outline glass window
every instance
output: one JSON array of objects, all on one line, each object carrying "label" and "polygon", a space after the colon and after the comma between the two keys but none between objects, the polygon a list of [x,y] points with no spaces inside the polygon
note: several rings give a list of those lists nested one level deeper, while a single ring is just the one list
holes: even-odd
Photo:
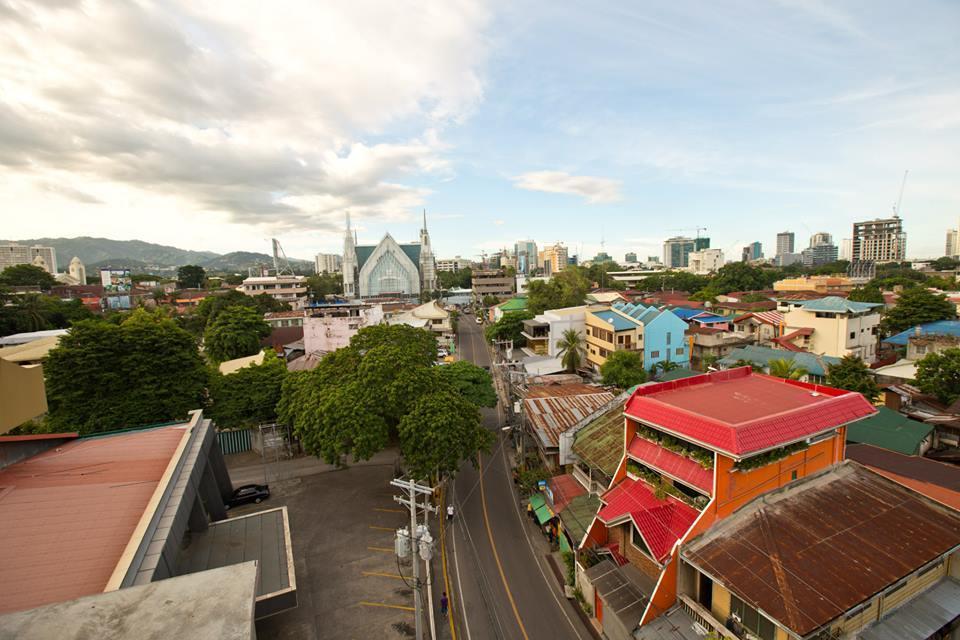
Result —
[{"label": "glass window", "polygon": [[672,335],[671,332],[667,332],[666,335],[666,344],[669,345],[671,344],[671,339]]},{"label": "glass window", "polygon": [[756,635],[763,640],[775,640],[776,633],[775,626],[772,622],[761,614],[754,608],[744,602],[735,595],[731,593],[731,614],[739,618],[741,625],[749,631]]},{"label": "glass window", "polygon": [[856,333],[855,331],[850,333],[850,339],[854,339],[856,337]]},{"label": "glass window", "polygon": [[678,355],[683,355],[684,351],[683,348],[678,348],[675,350],[675,354]]},{"label": "glass window", "polygon": [[652,351],[651,354],[651,358],[659,358],[660,356],[660,352],[658,351]]},{"label": "glass window", "polygon": [[652,557],[652,555],[643,540],[642,537],[636,527],[637,526],[631,526],[632,536],[631,541],[634,546],[640,550],[645,554]]}]

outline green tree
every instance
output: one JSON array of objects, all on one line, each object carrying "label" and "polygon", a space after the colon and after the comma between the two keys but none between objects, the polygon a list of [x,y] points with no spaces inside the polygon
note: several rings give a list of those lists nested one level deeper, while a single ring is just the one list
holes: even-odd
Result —
[{"label": "green tree", "polygon": [[843,357],[838,364],[828,366],[827,384],[830,386],[860,393],[870,402],[874,402],[879,398],[880,390],[870,369],[860,357],[849,355]]},{"label": "green tree", "polygon": [[474,404],[450,390],[443,390],[420,397],[400,422],[398,428],[402,452],[407,468],[412,476],[418,479],[425,480],[456,472],[465,459],[476,464],[478,451],[488,452],[494,439],[493,434],[482,426],[480,411]]},{"label": "green tree", "polygon": [[746,366],[751,367],[752,371],[758,372],[762,370],[762,367],[752,361],[740,358],[736,361],[733,368],[737,368]]},{"label": "green tree", "polygon": [[492,307],[497,305],[500,301],[498,297],[493,295],[485,295],[482,300],[482,305],[485,307]]},{"label": "green tree", "polygon": [[647,376],[642,356],[639,352],[623,350],[613,352],[601,366],[600,371],[604,385],[612,385],[622,389],[628,389],[647,380]]},{"label": "green tree", "polygon": [[658,372],[664,373],[675,370],[680,368],[680,365],[675,362],[666,360],[662,360],[657,362],[651,367],[651,371],[655,374]]},{"label": "green tree", "polygon": [[533,313],[529,311],[505,312],[499,321],[485,328],[485,335],[488,341],[492,342],[500,340],[512,340],[515,348],[526,346],[526,338],[522,335],[523,327],[523,322],[534,317]]},{"label": "green tree", "polygon": [[583,305],[585,297],[590,288],[591,282],[583,268],[571,265],[555,274],[547,281],[536,280],[528,283],[528,309],[535,314],[541,313],[546,310]]},{"label": "green tree", "polygon": [[217,368],[211,367],[209,390],[209,415],[220,428],[236,428],[253,426],[276,419],[283,381],[287,373],[285,362],[269,349],[265,354],[263,363],[242,368],[228,375],[221,374]]},{"label": "green tree", "polygon": [[437,272],[441,289],[447,289],[456,288],[467,289],[471,287],[472,271],[469,267],[455,271],[443,271]]},{"label": "green tree", "polygon": [[405,351],[413,352],[414,363],[424,366],[433,366],[437,358],[437,345],[435,335],[430,331],[411,327],[406,325],[376,325],[362,328],[350,341],[350,347],[362,355],[375,347],[385,345],[394,345]]},{"label": "green tree", "polygon": [[311,299],[319,301],[324,299],[327,295],[340,295],[343,291],[343,282],[341,274],[335,274],[324,273],[322,274],[315,274],[307,277],[306,284]]},{"label": "green tree", "polygon": [[662,275],[651,276],[638,281],[636,288],[645,291],[681,291],[693,294],[702,290],[710,283],[710,278],[686,272],[670,272]]},{"label": "green tree", "polygon": [[276,299],[266,293],[262,293],[255,296],[247,296],[253,301],[255,309],[262,315],[269,312],[279,312],[292,310],[291,305],[285,302]]},{"label": "green tree", "polygon": [[936,396],[943,404],[950,405],[960,397],[960,348],[951,348],[938,353],[929,354],[917,362],[916,383],[924,392]]},{"label": "green tree", "polygon": [[495,407],[497,403],[497,396],[494,390],[492,378],[488,371],[467,361],[458,361],[451,364],[436,368],[436,373],[440,381],[449,386],[462,397],[478,407]]},{"label": "green tree", "polygon": [[776,377],[793,380],[798,380],[809,373],[806,369],[797,365],[793,360],[782,358],[773,360],[768,363],[769,374]]},{"label": "green tree", "polygon": [[743,262],[731,262],[720,268],[716,275],[707,286],[706,290],[714,296],[729,293],[733,291],[750,291],[766,289],[770,287],[779,274],[775,271],[762,269]]},{"label": "green tree", "polygon": [[260,340],[270,334],[270,327],[255,310],[240,306],[224,308],[207,327],[204,333],[204,351],[213,362],[220,362],[256,354],[261,350]]},{"label": "green tree", "polygon": [[848,299],[852,301],[874,303],[884,303],[884,299],[881,290],[875,286],[868,286],[864,287],[859,287],[850,292]]},{"label": "green tree", "polygon": [[937,271],[952,271],[958,269],[960,266],[960,260],[945,256],[934,260],[931,264],[932,268]]},{"label": "green tree", "polygon": [[582,333],[572,328],[564,330],[557,344],[558,351],[561,356],[561,363],[569,373],[574,373],[580,368],[585,351],[585,339]]},{"label": "green tree", "polygon": [[885,333],[889,335],[903,331],[919,324],[941,320],[950,320],[956,318],[956,307],[947,300],[945,296],[933,293],[921,287],[905,290],[901,293],[896,306],[885,313],[881,323],[881,327]]},{"label": "green tree", "polygon": [[204,283],[206,276],[206,272],[202,267],[195,265],[186,265],[178,268],[177,277],[179,287],[184,288],[200,288]]},{"label": "green tree", "polygon": [[30,264],[18,264],[6,268],[0,275],[0,285],[9,286],[36,286],[43,290],[48,290],[56,284],[55,277],[41,267]]},{"label": "green tree", "polygon": [[112,324],[99,320],[79,321],[50,353],[44,365],[51,430],[90,433],[187,418],[188,411],[202,407],[208,373],[191,336],[161,314],[136,309],[120,324]]}]

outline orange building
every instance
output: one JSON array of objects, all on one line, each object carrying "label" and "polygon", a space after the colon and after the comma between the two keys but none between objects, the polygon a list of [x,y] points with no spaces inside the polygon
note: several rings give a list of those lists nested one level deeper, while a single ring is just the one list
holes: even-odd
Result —
[{"label": "orange building", "polygon": [[[679,546],[757,497],[843,460],[846,425],[874,414],[876,409],[858,393],[757,374],[746,367],[637,388],[625,406],[624,454],[610,487],[601,497],[602,505],[582,542],[577,581],[608,638],[627,637],[637,623],[646,624],[675,605],[677,598],[677,571]],[[625,574],[625,580],[612,580],[615,571]],[[635,595],[623,599],[624,586]],[[594,565],[587,569],[585,557],[590,557]]]}]

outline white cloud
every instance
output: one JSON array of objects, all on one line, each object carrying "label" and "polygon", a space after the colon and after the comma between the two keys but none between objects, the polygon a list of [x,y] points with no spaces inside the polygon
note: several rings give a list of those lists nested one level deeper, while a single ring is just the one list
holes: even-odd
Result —
[{"label": "white cloud", "polygon": [[575,195],[582,197],[589,203],[608,203],[622,200],[621,188],[622,184],[619,180],[590,176],[577,176],[561,171],[538,171],[525,173],[513,178],[514,183],[517,188],[526,190]]},{"label": "white cloud", "polygon": [[464,0],[410,6],[360,0],[347,3],[319,3],[295,0],[266,4],[247,0],[224,3],[211,0],[126,3],[101,0],[47,6],[8,0],[0,27],[0,170],[18,189],[0,189],[0,209],[52,213],[12,216],[5,230],[9,236],[48,235],[52,227],[69,226],[61,204],[68,198],[98,208],[88,222],[108,227],[122,217],[137,217],[145,228],[153,221],[130,207],[130,200],[176,202],[178,210],[263,231],[335,229],[347,207],[359,216],[400,217],[423,203],[427,190],[409,183],[420,176],[449,176],[442,129],[469,116],[483,95],[482,70],[487,49],[482,33],[490,18],[479,2]]}]

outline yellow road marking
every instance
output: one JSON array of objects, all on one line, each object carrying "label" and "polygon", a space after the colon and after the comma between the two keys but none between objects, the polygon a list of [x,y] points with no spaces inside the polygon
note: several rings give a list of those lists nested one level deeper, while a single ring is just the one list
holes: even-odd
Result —
[{"label": "yellow road marking", "polygon": [[393,513],[408,513],[407,511],[399,509],[381,508],[374,508],[373,510],[375,511]]},{"label": "yellow road marking", "polygon": [[385,573],[381,572],[370,572],[362,571],[361,574],[368,577],[372,576],[383,577],[398,579],[404,580],[409,577],[396,574]]},{"label": "yellow road marking", "polygon": [[510,604],[524,640],[529,640],[529,638],[519,614],[515,601],[506,579],[493,537],[488,517],[485,496],[483,479],[482,456],[478,456],[478,470],[480,478],[480,489],[482,506],[485,524],[489,540],[500,576],[508,597]]},{"label": "yellow road marking", "polygon": [[362,601],[361,600],[358,604],[362,606],[387,608],[396,609],[407,611],[415,611],[414,607],[382,603],[377,603]]},{"label": "yellow road marking", "polygon": [[[440,517],[440,541],[442,561],[442,566],[445,590],[448,595],[448,603],[449,611],[448,620],[452,636],[452,640],[457,640],[456,630],[454,624],[454,604],[453,593],[450,587],[449,579],[447,571],[447,561],[445,545],[445,518]],[[444,505],[444,487],[440,488],[440,505]]]},{"label": "yellow road marking", "polygon": [[393,528],[387,527],[377,526],[373,525],[369,525],[369,528],[372,529],[377,530],[394,532],[395,531]]},{"label": "yellow road marking", "polygon": [[393,553],[395,552],[395,550],[391,548],[380,547],[368,546],[368,550],[376,551],[380,552]]}]

